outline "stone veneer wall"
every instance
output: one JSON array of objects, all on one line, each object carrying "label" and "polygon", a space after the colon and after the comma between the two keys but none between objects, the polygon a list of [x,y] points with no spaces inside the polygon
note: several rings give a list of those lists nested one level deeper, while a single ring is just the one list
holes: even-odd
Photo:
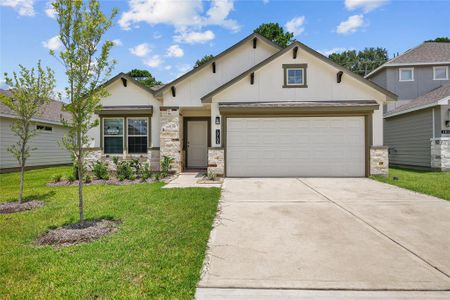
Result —
[{"label": "stone veneer wall", "polygon": [[450,171],[450,138],[441,138],[431,139],[431,167],[434,169],[438,169],[442,171]]},{"label": "stone veneer wall", "polygon": [[207,171],[209,172],[213,172],[218,176],[224,176],[225,174],[224,148],[208,148],[208,167]]},{"label": "stone veneer wall", "polygon": [[177,173],[181,172],[183,164],[182,141],[183,138],[182,133],[182,125],[183,119],[179,112],[179,108],[175,107],[160,107],[160,155],[161,159],[165,156],[172,157],[174,160],[171,166],[171,171]]},{"label": "stone veneer wall", "polygon": [[87,149],[87,153],[85,159],[85,164],[88,170],[92,170],[93,165],[98,161],[101,161],[107,164],[109,170],[114,172],[116,168],[112,158],[115,156],[118,156],[120,160],[127,160],[138,159],[142,164],[149,163],[150,167],[152,171],[160,171],[160,158],[159,149],[155,148],[156,149],[149,149],[147,154],[110,155],[106,155],[102,153],[102,150],[98,149]]},{"label": "stone veneer wall", "polygon": [[375,175],[388,176],[389,170],[388,147],[384,146],[374,146],[370,148],[370,175]]}]

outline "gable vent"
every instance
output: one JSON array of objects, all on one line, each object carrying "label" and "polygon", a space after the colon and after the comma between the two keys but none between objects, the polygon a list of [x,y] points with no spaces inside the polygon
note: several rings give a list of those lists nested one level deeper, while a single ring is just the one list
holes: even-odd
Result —
[{"label": "gable vent", "polygon": [[172,96],[175,97],[176,97],[176,87],[174,86],[171,87]]},{"label": "gable vent", "polygon": [[253,85],[254,83],[254,73],[253,71],[250,75],[250,84]]},{"label": "gable vent", "polygon": [[214,61],[212,64],[212,72],[215,73],[216,73],[216,64]]},{"label": "gable vent", "polygon": [[125,78],[121,78],[122,82],[124,87],[127,87],[127,79]]},{"label": "gable vent", "polygon": [[257,38],[255,38],[257,37],[253,38],[253,48],[256,49],[257,43]]}]

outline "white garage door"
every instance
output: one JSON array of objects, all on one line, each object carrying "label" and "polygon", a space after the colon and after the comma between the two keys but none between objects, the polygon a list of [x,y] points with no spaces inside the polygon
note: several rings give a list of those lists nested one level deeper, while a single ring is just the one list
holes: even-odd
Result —
[{"label": "white garage door", "polygon": [[314,176],[365,176],[365,140],[364,117],[282,117],[278,118],[227,118],[226,172],[228,177]]}]

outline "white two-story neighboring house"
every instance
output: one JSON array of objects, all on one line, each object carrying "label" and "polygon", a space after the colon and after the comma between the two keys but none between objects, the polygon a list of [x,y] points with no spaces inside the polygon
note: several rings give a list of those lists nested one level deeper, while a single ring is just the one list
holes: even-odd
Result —
[{"label": "white two-story neighboring house", "polygon": [[150,89],[121,72],[104,85],[110,95],[102,100],[102,108],[96,115],[101,125],[90,132],[92,139],[88,160],[93,161],[100,159],[107,161],[116,156],[126,159],[138,158],[142,161],[148,161],[153,169],[158,169],[160,159],[164,156],[173,157],[172,170],[178,172],[188,169],[206,169],[219,175],[233,177],[292,176],[364,176],[387,173],[387,151],[383,141],[383,120],[382,107],[387,101],[396,100],[396,95],[336,64],[300,42],[295,42],[283,49],[255,32],[216,56],[209,62],[158,88]]},{"label": "white two-story neighboring house", "polygon": [[450,170],[450,78],[449,74],[450,64],[450,43],[426,42],[396,57],[378,68],[365,77],[398,95],[398,101],[388,103],[385,109],[385,144],[391,148],[389,157],[391,164],[396,165],[436,169],[446,171]]}]

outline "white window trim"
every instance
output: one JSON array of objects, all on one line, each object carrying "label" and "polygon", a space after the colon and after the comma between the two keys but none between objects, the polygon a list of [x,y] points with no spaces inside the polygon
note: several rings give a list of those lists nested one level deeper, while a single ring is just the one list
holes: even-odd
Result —
[{"label": "white window trim", "polygon": [[[433,69],[433,80],[447,80],[449,79],[448,74],[449,76],[448,71],[448,66],[434,66]],[[445,78],[436,78],[436,69],[438,69],[439,68],[445,68],[446,76]]]},{"label": "white window trim", "polygon": [[[410,68],[399,68],[399,81],[402,82],[409,82],[414,81],[414,68],[412,67],[408,67]],[[404,81],[401,77],[402,71],[411,71],[412,73],[411,79],[405,80]]]},{"label": "white window trim", "polygon": [[[128,149],[129,143],[128,138],[131,137],[146,137],[147,139],[147,149],[149,145],[149,125],[149,121],[150,121],[148,117],[127,117],[126,124],[127,127],[126,128],[127,135],[126,137],[127,141],[126,146],[127,144],[127,148],[126,150],[128,154]],[[128,132],[128,120],[130,120],[131,119],[139,119],[137,120],[145,119],[147,123],[147,134],[145,135],[129,135]],[[129,153],[132,154],[144,154],[142,153]]]},{"label": "white window trim", "polygon": [[[286,71],[286,85],[289,86],[301,86],[305,85],[305,79],[304,81],[305,75],[305,68],[286,68],[285,73]],[[289,75],[289,70],[301,70],[302,72],[302,79],[301,83],[289,83],[289,78],[288,73]]]},{"label": "white window trim", "polygon": [[[105,137],[122,137],[123,139],[122,143],[123,143],[122,147],[124,152],[125,148],[125,129],[126,131],[125,124],[125,118],[123,117],[103,117],[102,120],[102,126],[103,142],[103,150],[102,150],[104,153],[105,145]],[[121,129],[123,130],[122,135],[107,135],[105,134],[104,121],[109,119],[114,119],[112,120],[118,119],[122,119],[123,128]],[[116,153],[106,153],[104,154],[113,155],[120,155],[122,154]]]}]

